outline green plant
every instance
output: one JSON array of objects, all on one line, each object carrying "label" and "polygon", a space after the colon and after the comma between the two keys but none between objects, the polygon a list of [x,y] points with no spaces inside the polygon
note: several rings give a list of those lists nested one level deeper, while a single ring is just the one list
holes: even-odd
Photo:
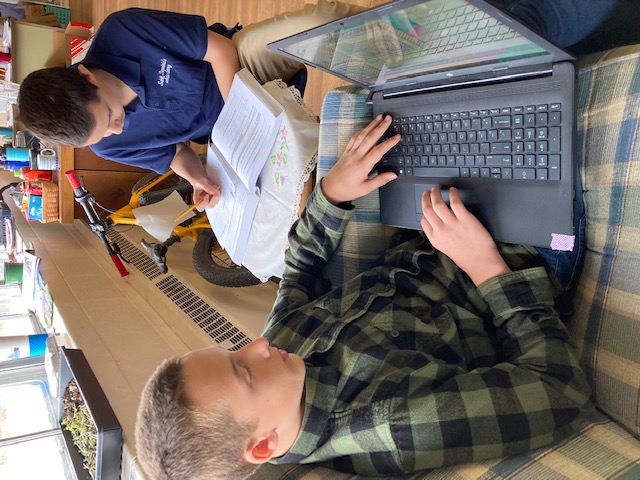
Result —
[{"label": "green plant", "polygon": [[75,380],[71,380],[62,397],[64,414],[61,423],[64,428],[70,432],[74,443],[84,458],[84,468],[88,471],[93,479],[96,471],[97,431],[87,406]]}]

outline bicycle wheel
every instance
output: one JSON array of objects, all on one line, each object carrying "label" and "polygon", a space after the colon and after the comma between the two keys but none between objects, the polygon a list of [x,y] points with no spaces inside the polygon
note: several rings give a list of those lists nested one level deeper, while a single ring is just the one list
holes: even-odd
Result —
[{"label": "bicycle wheel", "polygon": [[220,246],[215,236],[211,230],[203,230],[200,234],[197,240],[193,251],[192,258],[195,269],[201,276],[209,282],[218,285],[228,287],[239,287],[256,285],[261,282],[247,269],[232,262],[229,256]]},{"label": "bicycle wheel", "polygon": [[[189,182],[175,173],[154,187],[156,189],[145,192],[139,197],[138,202],[140,206],[148,205],[159,202],[176,190],[186,200],[190,202],[193,191],[193,187]],[[140,179],[132,188],[132,195],[145,188],[159,177],[159,173],[151,172]]]}]

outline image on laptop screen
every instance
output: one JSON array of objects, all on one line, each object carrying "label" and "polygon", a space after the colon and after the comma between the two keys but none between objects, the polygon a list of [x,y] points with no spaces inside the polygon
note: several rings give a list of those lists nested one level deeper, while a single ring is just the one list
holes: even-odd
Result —
[{"label": "image on laptop screen", "polygon": [[549,54],[546,50],[522,36],[505,24],[463,0],[432,0],[328,33],[305,38],[289,46],[282,48],[284,52],[336,73],[354,82],[371,88],[384,85],[390,82],[470,67],[519,60]]}]

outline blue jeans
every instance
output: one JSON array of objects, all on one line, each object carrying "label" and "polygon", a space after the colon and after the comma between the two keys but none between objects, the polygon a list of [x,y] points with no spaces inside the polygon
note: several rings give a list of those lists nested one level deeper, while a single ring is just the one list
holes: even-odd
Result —
[{"label": "blue jeans", "polygon": [[582,187],[580,173],[580,161],[576,170],[574,213],[574,229],[575,241],[573,251],[560,251],[543,248],[535,248],[555,274],[565,290],[564,297],[572,297],[581,269],[585,251],[586,219]]},{"label": "blue jeans", "polygon": [[568,47],[584,39],[606,20],[618,4],[618,0],[492,0],[497,6],[522,22],[538,34],[560,47]]}]

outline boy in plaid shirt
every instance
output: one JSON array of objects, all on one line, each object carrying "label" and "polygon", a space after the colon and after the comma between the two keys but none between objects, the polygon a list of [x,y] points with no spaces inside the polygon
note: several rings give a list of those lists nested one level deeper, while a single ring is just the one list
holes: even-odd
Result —
[{"label": "boy in plaid shirt", "polygon": [[245,478],[261,463],[321,463],[340,471],[369,475],[390,475],[514,454],[546,445],[575,431],[590,408],[590,390],[554,304],[555,285],[532,248],[520,247],[499,250],[487,231],[464,206],[454,188],[450,192],[450,208],[437,188],[424,193],[422,226],[425,233],[388,251],[377,266],[334,289],[322,275],[322,269],[337,247],[353,209],[351,201],[395,179],[393,172],[367,177],[382,155],[398,142],[399,135],[378,143],[392,119],[379,117],[351,139],[343,155],[312,195],[304,214],[291,231],[285,271],[274,307],[261,337],[234,353],[215,346],[164,362],[153,375],[143,393],[136,430],[138,459],[153,478]]}]

